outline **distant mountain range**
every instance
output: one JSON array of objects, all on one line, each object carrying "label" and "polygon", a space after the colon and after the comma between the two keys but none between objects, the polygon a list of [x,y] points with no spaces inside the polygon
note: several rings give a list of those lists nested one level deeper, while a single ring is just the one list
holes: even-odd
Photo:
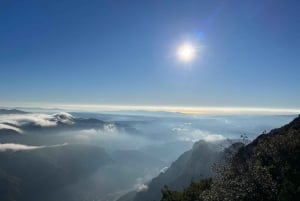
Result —
[{"label": "distant mountain range", "polygon": [[[19,110],[12,110],[0,109],[0,115],[3,115],[3,118],[0,119],[0,131],[4,136],[4,133],[8,131],[11,133],[18,134],[38,132],[45,131],[54,131],[58,129],[74,129],[83,128],[81,129],[88,128],[101,128],[105,122],[97,119],[83,119],[74,117],[70,114],[63,112],[61,112],[49,115],[48,114],[30,113]],[[4,116],[8,114],[10,116]]]},{"label": "distant mountain range", "polygon": [[[75,117],[67,113],[43,114],[45,113],[29,113],[17,110],[1,110],[0,119],[0,200],[11,201],[41,201],[62,200],[66,201],[99,200],[113,200],[121,195],[122,191],[132,189],[135,185],[142,181],[148,180],[158,173],[160,169],[165,166],[165,162],[158,159],[140,150],[123,150],[119,148],[108,153],[96,143],[81,143],[81,138],[74,140],[82,131],[87,135],[92,132],[91,136],[98,135],[113,135],[115,130],[129,132],[134,135],[135,130],[127,124],[123,122],[110,122],[104,121],[94,118],[85,118]],[[71,141],[71,143],[63,143],[66,141]]]},{"label": "distant mountain range", "polygon": [[26,114],[29,112],[21,111],[23,110],[11,109],[0,109],[0,114]]},{"label": "distant mountain range", "polygon": [[[18,110],[12,110],[0,109],[0,139],[2,143],[6,142],[34,144],[39,142],[41,136],[62,133],[94,129],[95,131],[100,130],[107,128],[109,129],[110,127],[127,132],[133,135],[137,133],[136,129],[127,124],[123,122],[114,122],[104,121],[94,118],[85,118],[75,117],[70,114],[65,112],[61,112],[53,114],[35,113],[31,113]],[[42,142],[44,145],[48,141]]]}]

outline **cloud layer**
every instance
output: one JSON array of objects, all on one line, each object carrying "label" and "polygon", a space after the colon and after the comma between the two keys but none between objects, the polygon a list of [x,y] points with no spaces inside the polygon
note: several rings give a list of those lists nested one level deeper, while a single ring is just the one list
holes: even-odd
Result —
[{"label": "cloud layer", "polygon": [[24,133],[23,132],[22,130],[14,126],[8,125],[4,123],[0,123],[0,130],[12,130],[20,134]]},{"label": "cloud layer", "polygon": [[55,145],[47,146],[31,146],[20,144],[11,143],[7,143],[1,144],[0,142],[0,152],[9,151],[22,151],[31,150],[47,148],[51,148],[65,146],[67,145],[67,143]]},{"label": "cloud layer", "polygon": [[2,129],[6,129],[15,131],[20,134],[24,132],[22,129],[22,127],[29,125],[39,126],[44,127],[51,127],[55,126],[59,123],[66,124],[73,124],[73,119],[72,115],[64,112],[60,112],[62,113],[50,114],[30,114],[32,113],[26,114],[18,114],[0,115],[0,130]]},{"label": "cloud layer", "polygon": [[148,190],[148,186],[144,184],[139,184],[135,186],[136,191],[139,192],[147,191]]},{"label": "cloud layer", "polygon": [[202,140],[209,141],[209,142],[213,141],[224,140],[225,138],[223,135],[210,132],[205,130],[197,129],[191,127],[192,123],[184,123],[179,127],[172,128],[173,133],[176,135],[179,140],[197,142],[195,141]]}]

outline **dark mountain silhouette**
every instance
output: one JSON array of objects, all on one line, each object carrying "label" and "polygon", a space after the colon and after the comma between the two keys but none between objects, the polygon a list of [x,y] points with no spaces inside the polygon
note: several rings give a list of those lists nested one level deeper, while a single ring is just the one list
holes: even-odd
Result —
[{"label": "dark mountain silhouette", "polygon": [[23,110],[11,109],[0,109],[0,114],[26,114],[29,112],[21,111]]},{"label": "dark mountain silhouette", "polygon": [[19,135],[20,135],[20,133],[13,129],[2,129],[4,128],[0,129],[0,138],[5,137],[7,138],[8,137],[16,135],[16,136]]},{"label": "dark mountain silhouette", "polygon": [[1,188],[0,200],[5,200],[9,201],[16,200],[20,201],[49,200],[55,200],[52,198],[65,198],[62,200],[68,200],[68,196],[67,192],[59,192],[60,189],[75,182],[83,177],[86,177],[112,160],[110,158],[102,148],[94,146],[78,145],[65,145],[65,146],[23,151],[6,151],[0,152],[0,190]]},{"label": "dark mountain silhouette", "polygon": [[[138,192],[130,192],[122,197],[117,201],[133,201],[156,200],[160,200],[161,196],[161,189],[166,185],[173,189],[182,190],[190,184],[191,180],[197,180],[210,177],[213,175],[212,167],[214,163],[221,162],[226,154],[222,150],[222,143],[215,143],[207,142],[202,140],[195,143],[192,149],[184,153],[174,162],[171,165],[166,171],[161,173],[155,178],[150,181],[148,185],[148,189],[144,191]],[[230,150],[233,151],[234,147]]]},{"label": "dark mountain silhouette", "polygon": [[241,147],[237,153],[224,165],[220,165],[217,169],[217,176],[198,182],[192,182],[184,191],[170,190],[167,188],[162,191],[162,201],[190,201],[194,200],[205,201],[234,200],[261,201],[271,201],[275,200],[284,201],[298,200],[300,195],[300,116],[290,123],[280,128],[272,130],[268,133],[264,133],[256,138],[254,141],[245,146]]}]

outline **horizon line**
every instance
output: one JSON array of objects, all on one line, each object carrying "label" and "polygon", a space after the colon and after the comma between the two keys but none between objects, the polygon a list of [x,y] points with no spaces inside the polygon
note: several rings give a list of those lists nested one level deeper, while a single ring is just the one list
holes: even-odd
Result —
[{"label": "horizon line", "polygon": [[106,112],[129,111],[138,111],[161,112],[167,112],[187,114],[248,114],[300,114],[300,108],[292,108],[258,107],[236,107],[228,106],[230,107],[222,106],[176,106],[154,105],[118,105],[96,104],[52,104],[46,103],[44,104],[40,103],[36,104],[32,103],[30,104],[12,104],[0,105],[1,108],[22,108],[33,109],[35,108],[49,110],[63,110],[76,111],[99,112]]}]

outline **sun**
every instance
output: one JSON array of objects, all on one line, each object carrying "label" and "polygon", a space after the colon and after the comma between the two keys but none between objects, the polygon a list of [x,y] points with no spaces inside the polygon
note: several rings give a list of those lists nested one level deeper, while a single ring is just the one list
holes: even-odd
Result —
[{"label": "sun", "polygon": [[178,57],[181,61],[188,62],[192,61],[195,57],[196,52],[196,48],[191,44],[187,43],[185,43],[183,44],[178,47],[177,54]]}]

